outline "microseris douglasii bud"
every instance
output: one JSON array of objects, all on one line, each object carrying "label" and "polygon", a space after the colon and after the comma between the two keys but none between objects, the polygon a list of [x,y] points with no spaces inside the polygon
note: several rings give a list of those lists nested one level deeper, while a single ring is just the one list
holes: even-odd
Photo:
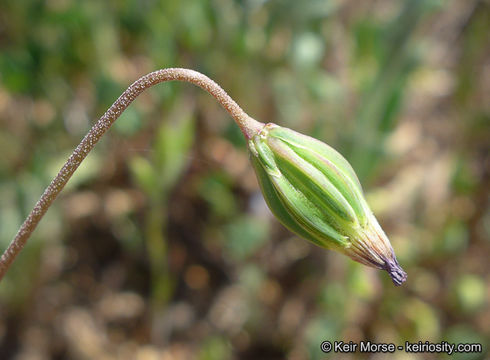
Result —
[{"label": "microseris douglasii bud", "polygon": [[398,263],[388,238],[382,230],[364,198],[361,186],[354,171],[348,162],[334,149],[322,142],[313,138],[274,124],[268,124],[250,138],[248,143],[252,160],[262,192],[270,209],[283,225],[296,234],[322,247],[339,251],[356,261],[371,267],[387,270],[395,285],[400,285],[405,281],[407,276]]}]

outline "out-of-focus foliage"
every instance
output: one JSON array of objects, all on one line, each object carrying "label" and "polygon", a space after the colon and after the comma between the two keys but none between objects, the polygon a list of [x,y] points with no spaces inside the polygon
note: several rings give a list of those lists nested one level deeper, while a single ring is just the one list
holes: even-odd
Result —
[{"label": "out-of-focus foliage", "polygon": [[[489,178],[490,104],[489,1],[295,0],[246,1],[223,0],[149,1],[1,0],[0,9],[0,243],[3,250],[44,189],[85,132],[130,83],[145,73],[164,67],[187,67],[203,72],[222,85],[250,115],[264,122],[274,122],[320,138],[344,154],[360,176],[367,198],[409,276],[406,285],[396,289],[384,273],[363,267],[336,253],[329,253],[293,236],[272,218],[261,196],[238,128],[209,95],[187,84],[162,84],[139,97],[77,172],[0,285],[0,359],[71,359],[323,359],[319,344],[324,340],[391,342],[401,346],[407,341],[490,343],[490,281],[488,267],[490,231]],[[397,350],[390,359],[426,359],[447,358],[438,354],[406,354]],[[455,354],[452,359],[484,359],[486,354]],[[357,352],[350,359],[365,358]],[[373,353],[372,359],[387,357]]]}]

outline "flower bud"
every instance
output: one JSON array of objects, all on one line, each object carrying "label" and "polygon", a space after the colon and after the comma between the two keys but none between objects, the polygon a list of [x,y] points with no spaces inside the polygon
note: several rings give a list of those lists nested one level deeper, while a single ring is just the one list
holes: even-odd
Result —
[{"label": "flower bud", "polygon": [[365,265],[387,271],[396,285],[401,285],[406,279],[406,274],[398,263],[390,243],[364,199],[362,188],[352,167],[337,151],[320,141],[286,128],[270,123],[249,139],[251,158],[263,194],[270,209],[283,225],[296,234],[324,248],[336,250]]}]

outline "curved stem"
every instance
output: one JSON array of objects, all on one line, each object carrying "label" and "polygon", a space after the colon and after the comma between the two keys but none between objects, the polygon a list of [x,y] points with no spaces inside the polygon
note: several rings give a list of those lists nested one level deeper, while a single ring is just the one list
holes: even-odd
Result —
[{"label": "curved stem", "polygon": [[167,81],[182,81],[189,82],[202,88],[215,97],[218,101],[232,116],[246,137],[250,138],[262,128],[263,124],[249,117],[239,106],[221,87],[208,77],[196,71],[178,68],[168,68],[149,73],[136,81],[121,95],[89,131],[71,155],[59,172],[46,189],[18,231],[15,237],[0,258],[0,281],[14,260],[26,243],[32,233],[52,203],[78,167],[102,136],[135,98],[145,90],[159,83]]}]

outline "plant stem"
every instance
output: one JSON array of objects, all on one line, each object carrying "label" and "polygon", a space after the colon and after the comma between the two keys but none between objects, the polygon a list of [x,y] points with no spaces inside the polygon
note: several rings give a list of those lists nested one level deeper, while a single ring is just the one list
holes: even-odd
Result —
[{"label": "plant stem", "polygon": [[46,212],[78,167],[102,136],[131,103],[145,90],[159,83],[167,81],[182,81],[191,83],[200,87],[215,97],[234,119],[246,138],[250,138],[262,128],[263,124],[248,116],[232,98],[216,83],[206,76],[193,70],[178,68],[169,68],[156,71],[143,76],[126,89],[122,94],[88,132],[44,192],[18,231],[15,237],[0,258],[0,282],[16,257],[20,252]]}]

